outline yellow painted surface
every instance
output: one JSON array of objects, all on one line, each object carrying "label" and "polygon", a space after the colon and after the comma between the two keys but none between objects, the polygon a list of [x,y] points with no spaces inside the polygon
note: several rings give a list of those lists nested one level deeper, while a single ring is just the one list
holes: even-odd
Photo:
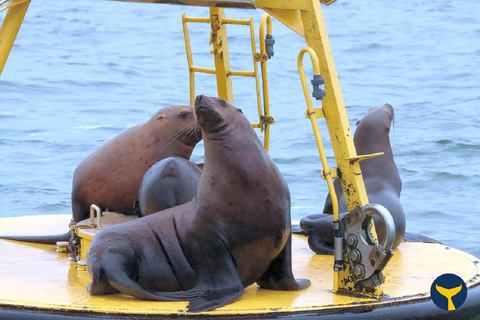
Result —
[{"label": "yellow painted surface", "polygon": [[[448,272],[457,274],[466,282],[469,287],[480,283],[479,270],[475,263],[478,259],[466,253],[437,244],[411,243],[403,243],[398,249],[385,271],[387,281],[383,286],[385,297],[379,300],[351,297],[333,294],[331,289],[333,256],[315,255],[308,247],[306,238],[294,235],[293,248],[293,263],[294,273],[297,278],[308,278],[313,282],[310,288],[296,292],[262,290],[256,285],[249,286],[242,297],[234,303],[207,313],[213,315],[302,311],[326,309],[341,307],[346,308],[367,304],[378,304],[389,303],[393,300],[416,300],[428,297],[431,284],[438,275]],[[135,314],[161,314],[186,313],[187,302],[157,302],[141,301],[129,296],[121,294],[102,296],[90,296],[85,288],[90,281],[87,271],[78,271],[75,262],[69,261],[67,254],[56,253],[53,245],[36,245],[4,240],[0,240],[0,304],[53,309]],[[30,216],[0,219],[0,234],[38,234],[39,230],[45,234],[61,233],[67,231],[70,215],[52,215],[48,216]]]}]

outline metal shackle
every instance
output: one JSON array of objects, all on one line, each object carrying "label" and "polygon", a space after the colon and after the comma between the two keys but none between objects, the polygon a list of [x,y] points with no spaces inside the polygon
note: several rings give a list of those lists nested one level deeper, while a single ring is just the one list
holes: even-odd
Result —
[{"label": "metal shackle", "polygon": [[380,217],[384,221],[385,227],[385,238],[382,244],[381,244],[383,248],[387,251],[391,250],[395,239],[396,231],[395,223],[391,214],[384,206],[377,204],[369,204],[365,206],[365,213],[368,215],[376,215]]}]

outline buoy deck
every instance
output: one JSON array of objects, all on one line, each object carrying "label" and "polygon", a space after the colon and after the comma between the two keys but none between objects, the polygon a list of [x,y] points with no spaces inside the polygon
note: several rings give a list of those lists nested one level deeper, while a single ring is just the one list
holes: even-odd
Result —
[{"label": "buoy deck", "polygon": [[[385,270],[386,281],[382,286],[385,295],[379,300],[332,294],[333,264],[333,257],[314,254],[309,248],[305,237],[293,235],[293,268],[295,277],[311,279],[312,284],[310,288],[296,292],[262,290],[255,284],[247,288],[241,298],[229,305],[204,313],[210,316],[247,315],[296,313],[343,310],[353,310],[362,306],[378,307],[395,304],[409,304],[429,300],[431,283],[442,273],[455,273],[463,279],[469,288],[473,288],[480,284],[479,260],[470,254],[436,243],[404,242],[397,250]],[[85,288],[91,281],[86,271],[77,270],[77,264],[69,259],[67,254],[57,253],[54,246],[33,244],[4,240],[0,240],[0,307],[17,307],[105,314],[140,315],[186,315],[187,302],[160,302],[142,301],[123,294],[100,296],[91,296]],[[64,233],[67,229],[71,215],[44,215],[0,219],[0,234],[38,234],[39,228],[44,234]]]}]

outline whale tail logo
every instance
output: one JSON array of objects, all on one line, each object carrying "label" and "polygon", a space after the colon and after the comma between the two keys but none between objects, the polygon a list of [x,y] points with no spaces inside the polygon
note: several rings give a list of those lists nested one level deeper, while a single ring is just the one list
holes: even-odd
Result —
[{"label": "whale tail logo", "polygon": [[462,288],[462,285],[449,289],[444,288],[440,286],[437,283],[436,288],[436,290],[442,295],[446,297],[448,300],[448,311],[455,310],[455,306],[453,303],[452,298],[460,292]]}]

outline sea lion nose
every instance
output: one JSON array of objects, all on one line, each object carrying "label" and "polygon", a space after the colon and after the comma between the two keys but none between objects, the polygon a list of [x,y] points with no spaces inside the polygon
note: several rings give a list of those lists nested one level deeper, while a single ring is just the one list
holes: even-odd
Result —
[{"label": "sea lion nose", "polygon": [[198,95],[195,100],[195,103],[199,103],[203,100],[204,96],[205,95]]}]

